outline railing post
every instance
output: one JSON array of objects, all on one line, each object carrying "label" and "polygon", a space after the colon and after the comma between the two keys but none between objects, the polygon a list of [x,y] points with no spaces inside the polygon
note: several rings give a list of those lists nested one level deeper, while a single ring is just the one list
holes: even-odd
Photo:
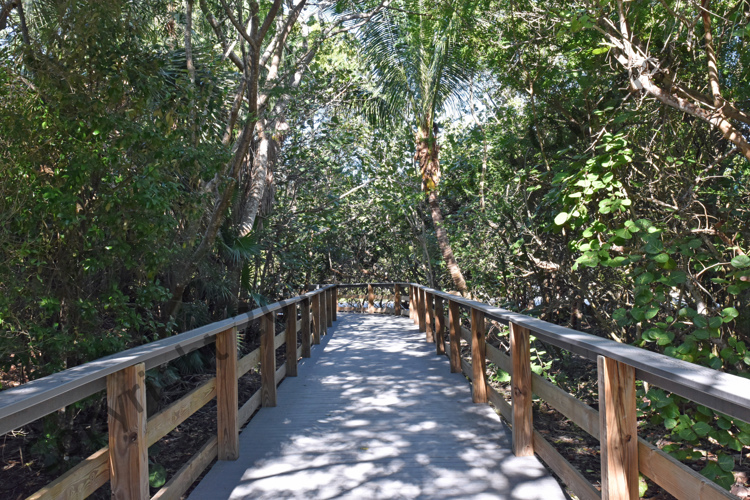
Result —
[{"label": "railing post", "polygon": [[426,340],[429,342],[434,342],[433,327],[434,322],[433,303],[433,294],[425,291],[425,324]]},{"label": "railing post", "polygon": [[321,325],[320,298],[320,294],[317,294],[312,297],[312,324],[313,338],[312,343],[315,345],[319,345],[321,340]]},{"label": "railing post", "polygon": [[297,304],[292,304],[285,307],[286,327],[285,332],[286,354],[286,363],[287,367],[286,372],[286,376],[293,377],[297,376]]},{"label": "railing post", "polygon": [[333,288],[329,288],[326,292],[326,299],[328,308],[327,311],[327,326],[332,328],[333,324],[334,309],[335,311],[333,300]]},{"label": "railing post", "polygon": [[471,345],[472,363],[472,397],[474,403],[488,403],[487,389],[486,368],[486,351],[485,326],[484,313],[477,309],[471,308],[471,325],[472,341]]},{"label": "railing post", "polygon": [[373,313],[375,312],[374,303],[374,292],[373,288],[371,284],[368,284],[368,311],[369,313]]},{"label": "railing post", "polygon": [[413,285],[409,285],[409,295],[410,293],[409,302],[409,316],[416,325],[418,322],[418,318],[416,310],[418,306],[417,303],[416,293],[416,289]]},{"label": "railing post", "polygon": [[448,300],[449,314],[449,328],[450,350],[450,365],[451,373],[461,373],[460,342],[460,335],[461,329],[459,304],[452,300]]},{"label": "railing post", "polygon": [[[418,309],[417,307],[418,314],[418,318],[419,330],[422,332],[426,332],[426,319],[425,302],[426,304],[425,295],[425,291],[419,287],[417,290],[417,295]],[[429,337],[427,340],[430,341]]]},{"label": "railing post", "polygon": [[444,337],[445,322],[443,304],[443,298],[436,296],[434,297],[435,303],[434,315],[435,319],[435,329],[434,334],[436,346],[436,354],[441,355],[445,354]]},{"label": "railing post", "polygon": [[321,336],[327,335],[328,320],[327,318],[328,314],[327,295],[326,291],[322,291],[319,293],[320,299],[320,323],[321,327],[320,332]]},{"label": "railing post", "polygon": [[216,376],[217,410],[218,460],[237,460],[239,456],[238,394],[237,363],[237,328],[231,328],[216,335]]},{"label": "railing post", "polygon": [[600,431],[602,500],[638,500],[638,482],[639,478],[635,375],[635,369],[627,364],[602,356],[598,356],[599,405]]},{"label": "railing post", "polygon": [[276,365],[276,360],[274,344],[275,336],[275,329],[274,312],[265,313],[261,318],[261,343],[260,347],[261,369],[261,399],[263,407],[275,407],[277,403],[277,399],[275,379]]},{"label": "railing post", "polygon": [[401,305],[400,300],[401,302],[400,289],[400,285],[396,284],[395,286],[394,295],[394,315],[397,316],[401,316]]},{"label": "railing post", "polygon": [[512,365],[511,383],[512,387],[512,403],[513,415],[512,428],[513,451],[516,456],[530,456],[534,455],[533,440],[532,397],[529,330],[525,328],[510,322],[510,342]]},{"label": "railing post", "polygon": [[333,300],[333,311],[332,313],[333,321],[337,321],[338,303],[338,285],[337,285],[333,288],[332,292]]},{"label": "railing post", "polygon": [[310,298],[307,297],[301,301],[301,325],[302,347],[302,358],[311,358],[311,339],[310,316]]},{"label": "railing post", "polygon": [[146,428],[147,418],[146,411],[145,366],[142,362],[108,375],[106,380],[107,392],[109,438],[109,464],[112,498],[139,500],[149,498],[149,478]]}]

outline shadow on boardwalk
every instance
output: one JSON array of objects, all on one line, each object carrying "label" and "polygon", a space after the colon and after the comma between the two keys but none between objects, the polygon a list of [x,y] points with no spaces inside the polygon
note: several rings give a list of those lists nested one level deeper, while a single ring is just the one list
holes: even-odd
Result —
[{"label": "shadow on boardwalk", "polygon": [[371,498],[540,499],[551,500],[565,498],[560,487],[535,457],[513,457],[509,432],[489,406],[472,404],[469,385],[462,375],[450,373],[447,358],[434,355],[434,348],[408,319],[377,315],[341,314],[321,345],[313,349],[313,357],[300,362],[299,377],[286,379],[279,387],[277,408],[262,408],[240,435],[241,456],[237,462],[218,462],[191,494],[189,499]]}]

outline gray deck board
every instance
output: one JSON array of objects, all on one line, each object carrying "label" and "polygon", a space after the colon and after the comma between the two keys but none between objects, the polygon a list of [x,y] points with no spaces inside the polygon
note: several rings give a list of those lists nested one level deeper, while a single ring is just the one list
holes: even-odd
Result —
[{"label": "gray deck board", "polygon": [[320,346],[314,346],[312,358],[300,361],[299,377],[285,379],[278,388],[278,407],[261,409],[240,435],[240,459],[233,462],[217,462],[191,494],[189,500],[240,499],[419,498],[464,499],[565,499],[560,487],[535,457],[513,457],[510,432],[488,405],[471,404],[470,386],[462,375],[450,373],[447,358],[435,355],[434,349],[408,318],[341,313]]}]

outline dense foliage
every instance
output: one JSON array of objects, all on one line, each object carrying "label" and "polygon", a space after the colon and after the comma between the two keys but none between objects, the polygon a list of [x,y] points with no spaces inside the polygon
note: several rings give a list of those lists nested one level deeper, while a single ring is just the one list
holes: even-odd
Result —
[{"label": "dense foliage", "polygon": [[[406,0],[383,2],[192,1],[86,2],[9,0],[0,9],[0,371],[21,382],[297,293],[304,284],[376,280],[418,281],[447,289],[459,288],[456,270],[472,296],[554,322],[746,377],[750,375],[750,49],[750,3],[725,1],[539,2],[494,0],[463,2]],[[670,451],[686,461],[709,440],[737,452],[750,445],[750,427],[657,389],[641,387],[641,411],[675,440]],[[730,455],[722,455],[703,472],[727,487],[733,481]]]}]

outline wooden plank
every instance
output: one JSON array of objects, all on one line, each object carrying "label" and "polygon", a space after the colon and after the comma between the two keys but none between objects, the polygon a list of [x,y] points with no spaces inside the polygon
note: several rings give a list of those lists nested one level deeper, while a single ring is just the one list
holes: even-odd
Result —
[{"label": "wooden plank", "polygon": [[640,471],[672,495],[682,500],[728,500],[737,498],[693,469],[683,464],[640,437],[638,443],[638,462]]},{"label": "wooden plank", "polygon": [[[417,303],[418,323],[419,331],[426,332],[426,304],[425,291],[421,288],[417,288]],[[428,337],[426,337],[427,342],[432,340]]]},{"label": "wooden plank", "polygon": [[539,375],[532,373],[532,391],[584,430],[595,438],[599,440],[599,412],[585,404]]},{"label": "wooden plank", "polygon": [[487,356],[489,360],[498,366],[504,371],[510,374],[512,373],[512,365],[510,357],[506,354],[502,352],[497,348],[489,344],[486,346],[487,352]]},{"label": "wooden plank", "polygon": [[398,285],[395,285],[394,294],[394,315],[399,316],[401,316],[401,308],[400,285],[396,284]]},{"label": "wooden plank", "polygon": [[256,348],[255,350],[243,357],[238,361],[238,378],[244,375],[259,364],[260,360],[260,349]]},{"label": "wooden plank", "polygon": [[320,314],[320,296],[315,294],[312,298],[312,326],[313,336],[312,343],[316,345],[320,344],[321,335]]},{"label": "wooden plank", "polygon": [[433,295],[426,292],[425,295],[425,326],[426,338],[428,342],[435,342],[435,338],[433,328],[434,321],[433,302]]},{"label": "wooden plank", "polygon": [[473,376],[472,379],[472,398],[474,403],[487,403],[488,401],[486,389],[487,383],[486,373],[485,324],[483,312],[472,308],[471,313],[472,342],[471,348]]},{"label": "wooden plank", "polygon": [[448,301],[449,311],[449,320],[450,364],[451,373],[458,373],[461,371],[460,344],[460,332],[461,328],[460,321],[460,312],[458,303],[451,300]]},{"label": "wooden plank", "polygon": [[237,413],[238,401],[237,332],[236,328],[232,328],[217,335],[216,340],[216,382],[217,416],[218,454],[219,460],[236,460],[239,456],[239,429]]},{"label": "wooden plank", "polygon": [[498,409],[500,410],[501,414],[508,422],[512,422],[512,408],[510,404],[504,399],[503,395],[493,388],[488,385],[487,389],[489,401]]},{"label": "wooden plank", "polygon": [[302,341],[302,349],[301,356],[308,359],[311,355],[311,339],[310,316],[310,299],[308,298],[300,303],[301,315],[301,328],[300,326]]},{"label": "wooden plank", "polygon": [[320,314],[320,332],[321,336],[327,335],[328,321],[327,317],[328,315],[328,310],[327,299],[325,291],[324,291],[319,294],[320,300],[320,306],[319,310]]},{"label": "wooden plank", "polygon": [[262,407],[275,407],[277,403],[275,378],[276,364],[274,340],[274,331],[275,327],[274,322],[273,313],[269,313],[261,319],[261,343],[260,347],[261,353],[261,381]]},{"label": "wooden plank", "polygon": [[415,290],[417,290],[415,286],[409,285],[409,317],[413,320],[414,324],[418,323],[416,311],[417,303]]},{"label": "wooden plank", "polygon": [[287,368],[286,364],[284,364],[276,370],[274,378],[274,382],[277,387],[286,376],[287,372]]},{"label": "wooden plank", "polygon": [[338,286],[337,286],[332,289],[333,297],[333,311],[332,315],[333,321],[337,321],[338,301]]},{"label": "wooden plank", "polygon": [[148,498],[149,494],[146,428],[147,418],[146,414],[145,363],[138,363],[107,376],[107,405],[108,411],[110,484],[113,498],[138,500]]},{"label": "wooden plank", "polygon": [[600,409],[600,446],[601,452],[602,500],[638,500],[638,452],[635,381],[635,371],[632,367],[600,355],[598,362]]},{"label": "wooden plank", "polygon": [[473,370],[471,364],[462,358],[460,362],[461,364],[461,372],[470,380],[472,380],[473,374]]},{"label": "wooden plank", "polygon": [[193,389],[179,399],[148,419],[147,424],[147,446],[151,446],[165,436],[201,408],[213,399],[216,395],[216,377],[213,377],[197,387]]},{"label": "wooden plank", "polygon": [[334,309],[333,294],[333,287],[325,292],[326,296],[327,312],[327,325],[329,328],[333,326],[333,318],[335,307]]},{"label": "wooden plank", "polygon": [[74,500],[88,497],[95,491],[109,481],[109,447],[104,447],[85,459],[67,472],[39,490],[25,500]]},{"label": "wooden plank", "polygon": [[443,305],[443,299],[435,296],[435,309],[434,313],[435,323],[435,329],[434,333],[436,349],[436,355],[445,355],[445,349],[444,336],[445,330],[445,321]]},{"label": "wooden plank", "polygon": [[597,500],[601,498],[599,491],[576,469],[561,455],[555,449],[538,431],[534,430],[533,435],[533,446],[534,450],[547,465],[555,472],[580,500]]},{"label": "wooden plank", "polygon": [[238,421],[240,426],[241,426],[248,422],[257,409],[261,406],[261,399],[262,395],[261,390],[257,390],[241,407],[238,412]]},{"label": "wooden plank", "polygon": [[372,313],[373,311],[374,313],[374,294],[372,285],[368,284],[368,312]]},{"label": "wooden plank", "polygon": [[212,461],[218,454],[218,437],[212,437],[200,448],[198,452],[189,459],[187,463],[180,468],[175,474],[150,500],[179,500]]},{"label": "wooden plank", "polygon": [[510,337],[512,368],[511,378],[513,417],[512,423],[513,431],[513,451],[516,456],[530,456],[534,455],[533,440],[532,395],[529,330],[511,322],[510,329]]},{"label": "wooden plank", "polygon": [[287,306],[285,315],[286,319],[285,337],[286,349],[286,355],[287,375],[291,377],[297,377],[297,371],[297,306],[295,304]]}]

